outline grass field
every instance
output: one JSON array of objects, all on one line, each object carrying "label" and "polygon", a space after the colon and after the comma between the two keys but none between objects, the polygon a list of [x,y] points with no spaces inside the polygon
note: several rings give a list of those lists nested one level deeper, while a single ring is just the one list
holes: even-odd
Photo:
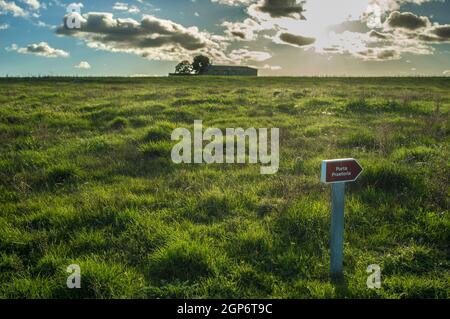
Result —
[{"label": "grass field", "polygon": [[[450,78],[178,78],[0,79],[0,298],[428,298],[450,298],[449,134]],[[280,169],[276,175],[261,175],[257,164],[176,165],[172,163],[170,134],[175,127],[192,128],[195,119],[202,119],[205,127],[276,127],[280,128]],[[329,277],[330,187],[319,182],[321,159],[356,157],[365,169],[358,181],[347,187],[345,231],[345,282],[334,284]],[[371,264],[380,264],[382,273],[382,289],[368,289],[366,267]],[[77,263],[81,268],[81,289],[68,289],[66,267]]]}]

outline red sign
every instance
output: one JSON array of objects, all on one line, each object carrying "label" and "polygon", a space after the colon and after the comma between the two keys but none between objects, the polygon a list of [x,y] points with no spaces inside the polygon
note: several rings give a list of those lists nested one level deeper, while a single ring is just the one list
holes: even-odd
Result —
[{"label": "red sign", "polygon": [[350,158],[348,159],[344,159],[326,160],[322,161],[321,182],[325,183],[354,182],[359,176],[363,170],[362,166],[354,159]]}]

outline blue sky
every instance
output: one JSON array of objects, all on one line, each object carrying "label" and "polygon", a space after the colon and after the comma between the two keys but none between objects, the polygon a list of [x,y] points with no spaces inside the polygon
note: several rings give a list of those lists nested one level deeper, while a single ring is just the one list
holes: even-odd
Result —
[{"label": "blue sky", "polygon": [[[57,0],[0,0],[0,76],[57,75],[146,75],[150,76],[167,75],[179,61],[201,54],[208,55],[215,64],[233,64],[259,67],[261,75],[348,75],[352,76],[391,75],[450,75],[450,0],[308,0],[304,1],[286,0],[138,0],[76,2]],[[67,24],[68,18],[80,20],[80,28],[70,29]],[[67,16],[67,7],[74,3],[81,12]]]}]

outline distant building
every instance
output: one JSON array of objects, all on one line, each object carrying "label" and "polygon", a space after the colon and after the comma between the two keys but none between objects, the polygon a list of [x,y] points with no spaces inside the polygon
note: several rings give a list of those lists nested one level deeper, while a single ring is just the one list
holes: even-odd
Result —
[{"label": "distant building", "polygon": [[206,71],[201,74],[203,75],[226,76],[257,76],[258,74],[258,69],[245,66],[237,66],[217,65],[210,65]]},{"label": "distant building", "polygon": [[[216,65],[210,65],[207,70],[199,75],[220,76],[258,76],[258,69],[250,67],[244,66],[238,66]],[[169,73],[169,76],[194,76],[198,74],[195,74]]]}]

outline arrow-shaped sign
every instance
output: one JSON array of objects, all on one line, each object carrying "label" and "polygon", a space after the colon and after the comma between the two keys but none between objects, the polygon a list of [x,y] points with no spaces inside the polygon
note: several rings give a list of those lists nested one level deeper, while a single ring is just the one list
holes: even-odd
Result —
[{"label": "arrow-shaped sign", "polygon": [[364,169],[361,166],[356,160],[351,158],[346,159],[342,159],[326,160],[322,161],[321,180],[324,183],[352,182],[356,180]]}]

